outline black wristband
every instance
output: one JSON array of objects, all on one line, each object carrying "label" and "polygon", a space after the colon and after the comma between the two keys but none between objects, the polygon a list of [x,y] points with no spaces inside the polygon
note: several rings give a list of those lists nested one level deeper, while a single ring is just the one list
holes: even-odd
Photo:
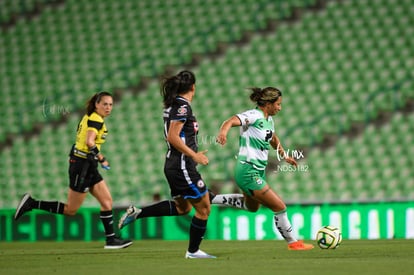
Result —
[{"label": "black wristband", "polygon": [[106,161],[106,158],[104,156],[101,160],[97,160],[101,163],[102,163]]},{"label": "black wristband", "polygon": [[92,146],[94,147],[89,148],[90,152],[93,156],[97,156],[100,152],[96,145]]}]

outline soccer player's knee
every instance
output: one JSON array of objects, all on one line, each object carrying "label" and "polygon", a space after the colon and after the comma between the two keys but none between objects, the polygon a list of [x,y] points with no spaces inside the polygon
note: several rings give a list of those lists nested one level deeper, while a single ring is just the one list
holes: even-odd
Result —
[{"label": "soccer player's knee", "polygon": [[202,217],[203,219],[207,219],[209,217],[210,213],[210,207],[207,207],[197,210],[198,214],[198,216]]},{"label": "soccer player's knee", "polygon": [[190,210],[185,209],[181,211],[179,211],[180,216],[181,215],[186,215],[190,213]]},{"label": "soccer player's knee", "polygon": [[191,206],[188,206],[184,208],[182,207],[177,207],[177,211],[179,215],[185,215],[189,213],[190,213],[190,212],[192,208]]}]

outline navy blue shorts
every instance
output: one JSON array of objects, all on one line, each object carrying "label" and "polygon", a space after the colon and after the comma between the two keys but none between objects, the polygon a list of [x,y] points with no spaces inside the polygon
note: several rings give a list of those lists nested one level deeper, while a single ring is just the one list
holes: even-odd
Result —
[{"label": "navy blue shorts", "polygon": [[170,187],[171,192],[171,196],[174,198],[181,197],[185,199],[197,199],[203,197],[207,192],[207,188],[201,176],[192,162],[187,163],[177,168],[177,163],[170,160],[167,160],[164,167],[164,173]]}]

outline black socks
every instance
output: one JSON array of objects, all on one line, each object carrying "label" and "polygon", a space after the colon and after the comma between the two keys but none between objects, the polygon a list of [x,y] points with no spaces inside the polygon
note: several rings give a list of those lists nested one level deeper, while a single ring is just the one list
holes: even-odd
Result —
[{"label": "black socks", "polygon": [[192,219],[192,222],[190,228],[190,238],[189,243],[188,252],[193,253],[200,249],[199,248],[199,247],[206,231],[207,224],[207,220],[201,220],[194,216]]},{"label": "black socks", "polygon": [[58,214],[63,214],[65,204],[58,201],[38,201],[34,200],[31,205],[33,209],[38,209],[46,211],[51,213]]},{"label": "black socks", "polygon": [[105,234],[107,239],[110,239],[115,237],[115,235],[113,225],[113,217],[112,210],[108,210],[110,211],[101,211],[100,214],[100,218],[104,226]]},{"label": "black socks", "polygon": [[139,214],[137,218],[153,217],[166,216],[177,216],[178,214],[175,203],[174,201],[166,200],[141,208],[142,212]]}]

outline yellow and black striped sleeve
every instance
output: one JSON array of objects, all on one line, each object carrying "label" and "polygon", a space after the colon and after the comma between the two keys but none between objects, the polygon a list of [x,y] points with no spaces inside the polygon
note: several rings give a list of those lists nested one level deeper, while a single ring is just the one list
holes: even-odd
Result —
[{"label": "yellow and black striped sleeve", "polygon": [[104,143],[107,134],[107,130],[103,118],[94,112],[90,116],[84,115],[78,126],[77,134],[76,143],[75,147],[79,150],[86,152],[89,152],[89,148],[87,147],[86,142],[87,132],[91,130],[96,133],[95,143],[100,151],[100,145]]}]

